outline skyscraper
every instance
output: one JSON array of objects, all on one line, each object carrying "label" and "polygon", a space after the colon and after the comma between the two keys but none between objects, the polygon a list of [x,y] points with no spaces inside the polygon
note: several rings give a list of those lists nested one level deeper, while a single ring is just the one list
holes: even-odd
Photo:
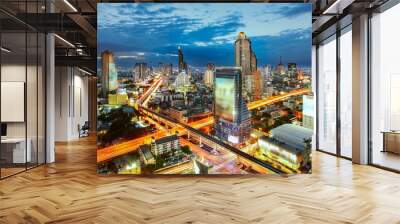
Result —
[{"label": "skyscraper", "polygon": [[242,67],[242,82],[244,86],[242,90],[243,94],[246,99],[251,98],[252,93],[252,89],[250,83],[252,83],[252,72],[257,70],[257,61],[256,56],[251,47],[251,42],[244,32],[240,32],[237,37],[235,44],[235,53],[234,58],[236,67]]},{"label": "skyscraper", "polygon": [[171,76],[172,74],[172,64],[170,63],[162,63],[161,61],[158,65],[158,72],[163,75],[166,76]]},{"label": "skyscraper", "polygon": [[180,46],[178,48],[178,65],[179,73],[183,71],[185,71],[187,74],[187,65],[185,61],[184,62],[184,58],[182,50]]},{"label": "skyscraper", "polygon": [[262,85],[263,91],[263,96],[268,96],[268,91],[267,89],[268,87],[271,83],[272,71],[272,67],[269,65],[265,65],[263,70],[262,71],[262,80],[263,84]]},{"label": "skyscraper", "polygon": [[207,68],[205,72],[204,71],[204,75],[203,80],[205,85],[211,88],[212,88],[214,81],[215,65],[211,63],[208,63],[207,66]]},{"label": "skyscraper", "polygon": [[252,50],[251,52],[251,61],[250,59],[251,63],[251,70],[252,72],[257,70],[257,59],[255,54]]},{"label": "skyscraper", "polygon": [[101,93],[102,97],[107,97],[107,96],[110,90],[111,91],[116,90],[118,87],[118,76],[114,60],[114,56],[112,52],[111,52],[107,50],[102,53],[102,77],[101,81],[102,85]]},{"label": "skyscraper", "polygon": [[214,104],[214,124],[215,134],[219,139],[235,144],[241,144],[249,138],[251,129],[250,115],[242,95],[242,78],[241,69],[237,67],[235,68],[216,68],[215,79]]},{"label": "skyscraper", "polygon": [[292,78],[294,78],[296,75],[297,71],[297,67],[296,63],[288,63],[288,76]]},{"label": "skyscraper", "polygon": [[282,63],[282,59],[280,56],[280,61],[276,68],[276,73],[279,75],[285,75],[285,67]]},{"label": "skyscraper", "polygon": [[134,75],[135,73],[134,81],[138,82],[142,80],[148,76],[149,74],[149,69],[147,65],[147,63],[136,63],[134,67]]},{"label": "skyscraper", "polygon": [[260,100],[263,92],[263,84],[262,79],[261,72],[257,70],[256,70],[252,72],[252,94],[251,99],[252,101],[259,100]]},{"label": "skyscraper", "polygon": [[249,40],[244,32],[240,32],[237,37],[237,38],[235,42],[235,66],[243,68],[242,69],[242,75],[247,75],[251,73],[251,56],[252,54],[250,38]]}]

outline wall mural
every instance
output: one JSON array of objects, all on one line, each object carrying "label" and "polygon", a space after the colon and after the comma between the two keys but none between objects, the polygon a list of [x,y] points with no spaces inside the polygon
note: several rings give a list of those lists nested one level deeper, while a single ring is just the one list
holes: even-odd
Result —
[{"label": "wall mural", "polygon": [[311,142],[314,126],[314,101],[311,89],[311,4],[231,3],[170,3],[99,3],[98,8],[98,126],[97,156],[98,174],[273,174],[311,173]]}]

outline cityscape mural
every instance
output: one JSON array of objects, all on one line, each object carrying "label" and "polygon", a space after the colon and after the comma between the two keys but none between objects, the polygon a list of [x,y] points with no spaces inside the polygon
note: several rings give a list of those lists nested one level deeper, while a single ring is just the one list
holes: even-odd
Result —
[{"label": "cityscape mural", "polygon": [[311,173],[311,142],[314,126],[314,99],[312,91],[311,66],[311,4],[257,3],[98,3],[98,110],[97,171],[101,174],[202,174],[286,174]]}]

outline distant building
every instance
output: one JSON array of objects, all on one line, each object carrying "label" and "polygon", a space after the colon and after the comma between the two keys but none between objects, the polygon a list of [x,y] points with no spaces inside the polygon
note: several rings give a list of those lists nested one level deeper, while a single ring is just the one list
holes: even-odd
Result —
[{"label": "distant building", "polygon": [[263,96],[265,97],[269,97],[273,96],[274,92],[275,91],[273,86],[271,82],[269,82],[265,85],[267,86],[264,88]]},{"label": "distant building", "polygon": [[252,96],[252,101],[260,100],[262,96],[263,90],[263,84],[262,79],[261,72],[257,70],[256,70],[252,72],[253,79]]},{"label": "distant building", "polygon": [[218,69],[217,67],[215,76],[214,107],[214,127],[216,136],[222,140],[235,144],[242,143],[248,139],[251,131],[250,115],[242,95],[242,87],[241,68],[224,68]]},{"label": "distant building", "polygon": [[187,64],[184,60],[184,58],[182,50],[180,46],[178,48],[178,71],[179,73],[184,72],[188,73],[187,72]]},{"label": "distant building", "polygon": [[182,71],[184,72],[180,72],[177,76],[175,80],[174,85],[177,89],[178,88],[186,86],[190,86],[191,82],[190,84],[190,79],[189,75],[186,72]]},{"label": "distant building", "polygon": [[263,93],[266,93],[266,89],[270,83],[272,78],[272,67],[269,65],[265,65],[262,71],[262,83]]},{"label": "distant building", "polygon": [[147,63],[136,63],[134,67],[134,80],[135,82],[139,82],[145,79],[149,74],[149,69],[147,65]]},{"label": "distant building", "polygon": [[177,135],[173,135],[158,139],[152,142],[151,146],[151,150],[153,154],[153,155],[158,156],[165,154],[170,153],[175,150],[179,150],[180,148],[180,143],[178,138]]},{"label": "distant building", "polygon": [[169,110],[169,117],[175,119],[180,122],[187,122],[187,118],[186,116],[187,112],[186,108],[174,107],[170,107]]},{"label": "distant building", "polygon": [[298,80],[304,80],[304,70],[300,70],[302,69],[298,70],[297,69],[296,78]]},{"label": "distant building", "polygon": [[172,74],[173,69],[172,68],[172,64],[170,63],[164,63],[160,62],[158,65],[158,72],[163,75],[169,77],[167,76],[171,76]]},{"label": "distant building", "polygon": [[205,72],[204,71],[204,75],[203,79],[204,83],[207,87],[212,88],[214,83],[214,77],[215,69],[215,65],[211,63],[209,63],[208,65],[207,63],[207,68]]},{"label": "distant building", "polygon": [[280,56],[280,61],[276,68],[276,71],[275,72],[279,75],[285,75],[285,67],[282,63],[282,59]]},{"label": "distant building", "polygon": [[292,78],[295,78],[297,73],[297,67],[296,63],[288,63],[288,76]]},{"label": "distant building", "polygon": [[102,77],[101,82],[102,86],[101,91],[101,95],[106,98],[109,92],[117,89],[118,87],[118,76],[114,59],[114,57],[113,53],[107,50],[102,53]]},{"label": "distant building", "polygon": [[155,159],[151,151],[151,149],[150,145],[146,145],[148,144],[144,145],[141,145],[139,148],[139,153],[140,159],[145,165],[154,164],[156,163]]},{"label": "distant building", "polygon": [[128,95],[125,93],[120,94],[116,93],[118,94],[108,94],[108,104],[113,105],[124,105],[128,104]]}]

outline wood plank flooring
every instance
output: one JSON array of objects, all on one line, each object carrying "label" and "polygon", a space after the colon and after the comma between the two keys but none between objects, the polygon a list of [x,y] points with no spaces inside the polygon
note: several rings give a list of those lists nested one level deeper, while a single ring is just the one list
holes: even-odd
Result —
[{"label": "wood plank flooring", "polygon": [[314,167],[312,175],[298,175],[285,177],[274,175],[263,176],[167,177],[101,176],[96,174],[95,138],[86,139],[66,144],[57,144],[56,163],[40,167],[7,179],[0,181],[0,223],[160,223],[222,223],[364,223],[379,224],[400,223],[400,175],[368,166],[352,165],[350,161],[336,158],[332,156],[317,152],[313,155]]}]

